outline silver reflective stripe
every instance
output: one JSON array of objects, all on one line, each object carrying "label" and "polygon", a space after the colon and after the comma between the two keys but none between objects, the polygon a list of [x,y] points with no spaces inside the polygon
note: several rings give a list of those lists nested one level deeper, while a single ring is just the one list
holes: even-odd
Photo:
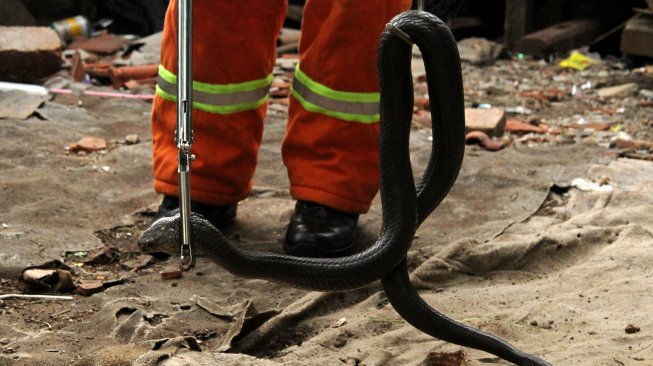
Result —
[{"label": "silver reflective stripe", "polygon": [[[269,84],[264,87],[253,90],[244,92],[239,92],[220,94],[214,94],[196,90],[193,90],[193,99],[194,103],[199,103],[217,106],[228,106],[238,104],[254,103],[259,101],[267,95],[269,91]],[[177,89],[177,85],[167,81],[159,75],[157,83],[158,85],[163,91],[172,95],[176,95]]]},{"label": "silver reflective stripe", "polygon": [[305,85],[295,78],[292,86],[295,91],[306,101],[331,112],[368,116],[375,116],[379,114],[380,102],[357,102],[336,100],[319,94],[314,92]]}]

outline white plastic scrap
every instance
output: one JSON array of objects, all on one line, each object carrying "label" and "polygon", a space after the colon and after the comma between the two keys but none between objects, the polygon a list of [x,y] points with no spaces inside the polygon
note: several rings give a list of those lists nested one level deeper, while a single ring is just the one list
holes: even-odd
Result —
[{"label": "white plastic scrap", "polygon": [[613,186],[609,184],[600,184],[581,178],[576,178],[571,182],[571,186],[576,188],[582,191],[589,192],[610,192],[613,190]]}]

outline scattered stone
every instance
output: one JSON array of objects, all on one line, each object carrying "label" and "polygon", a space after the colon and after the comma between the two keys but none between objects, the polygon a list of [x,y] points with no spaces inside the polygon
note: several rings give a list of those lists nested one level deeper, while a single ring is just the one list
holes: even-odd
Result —
[{"label": "scattered stone", "polygon": [[131,145],[136,144],[140,142],[140,139],[138,134],[130,134],[125,137],[125,144],[127,145]]},{"label": "scattered stone", "polygon": [[182,277],[183,273],[182,270],[177,267],[167,266],[169,267],[164,268],[160,273],[161,277],[163,280],[167,280],[174,279]]},{"label": "scattered stone", "polygon": [[0,340],[0,345],[6,345],[10,343],[10,339],[8,338],[3,338],[1,339]]},{"label": "scattered stone", "polygon": [[640,332],[641,328],[632,324],[628,324],[625,329],[625,332],[628,334],[632,334]]},{"label": "scattered stone", "polygon": [[347,318],[345,317],[343,317],[336,321],[332,326],[332,328],[338,328],[343,326],[347,322]]},{"label": "scattered stone", "polygon": [[61,43],[60,39],[55,31],[46,27],[12,27],[0,26],[0,73],[0,80],[5,81],[24,83],[33,83],[60,70],[62,65],[61,54]]},{"label": "scattered stone", "polygon": [[598,95],[603,98],[618,98],[630,96],[637,92],[639,88],[636,83],[628,83],[626,84],[609,87],[602,88],[597,91]]},{"label": "scattered stone", "polygon": [[477,131],[483,132],[489,136],[499,136],[503,135],[506,121],[505,113],[503,109],[499,108],[480,109],[478,108],[465,108],[465,124],[466,132]]},{"label": "scattered stone", "polygon": [[75,143],[73,143],[68,145],[68,151],[74,153],[80,152],[81,151],[89,153],[103,150],[106,150],[108,146],[106,140],[102,138],[92,137],[84,137]]},{"label": "scattered stone", "polygon": [[537,320],[532,320],[529,324],[532,326],[538,326],[538,324]]},{"label": "scattered stone", "polygon": [[339,348],[340,348],[344,347],[347,343],[349,338],[352,334],[351,333],[347,331],[342,331],[344,332],[339,333],[336,338],[334,342],[334,347]]},{"label": "scattered stone", "polygon": [[90,296],[96,293],[102,292],[105,289],[103,283],[100,281],[94,280],[92,281],[84,281],[77,285],[76,292],[84,296]]}]

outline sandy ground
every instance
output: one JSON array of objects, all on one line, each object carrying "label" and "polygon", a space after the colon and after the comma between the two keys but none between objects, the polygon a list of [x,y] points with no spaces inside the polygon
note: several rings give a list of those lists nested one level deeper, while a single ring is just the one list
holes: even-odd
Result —
[{"label": "sandy ground", "polygon": [[[239,279],[201,258],[197,269],[175,280],[162,280],[159,273],[165,266],[176,265],[176,258],[160,258],[140,271],[128,270],[124,264],[139,255],[134,240],[149,221],[160,199],[151,189],[151,142],[149,136],[149,104],[144,102],[85,98],[81,109],[72,97],[59,97],[39,108],[39,116],[23,120],[0,120],[0,294],[27,291],[17,279],[24,268],[57,259],[72,267],[75,281],[94,279],[108,283],[106,290],[88,297],[75,294],[73,301],[5,300],[0,306],[0,365],[427,365],[429,352],[454,352],[462,348],[435,340],[406,324],[385,301],[378,283],[353,292],[324,294],[301,291],[265,281]],[[653,308],[649,299],[653,278],[653,162],[617,158],[616,153],[590,141],[570,144],[542,146],[515,146],[493,153],[468,146],[461,174],[448,198],[420,228],[409,256],[412,278],[428,302],[451,317],[494,334],[557,365],[653,365],[653,322],[649,315]],[[248,249],[280,251],[284,230],[294,204],[287,192],[287,183],[278,148],[284,132],[285,111],[277,106],[270,109],[252,196],[240,204],[237,224],[225,232],[230,239]],[[84,155],[67,154],[63,146],[88,134],[114,141],[107,152]],[[416,174],[424,168],[430,147],[428,128],[412,131],[412,158]],[[369,213],[361,217],[360,247],[373,242],[380,226],[380,204],[378,197]],[[115,262],[77,266],[79,259],[66,253],[84,252],[99,247],[118,249]],[[507,364],[483,352],[463,348],[469,365]],[[121,143],[127,134],[139,134],[141,142],[132,146]],[[625,333],[629,324],[640,331]]]}]

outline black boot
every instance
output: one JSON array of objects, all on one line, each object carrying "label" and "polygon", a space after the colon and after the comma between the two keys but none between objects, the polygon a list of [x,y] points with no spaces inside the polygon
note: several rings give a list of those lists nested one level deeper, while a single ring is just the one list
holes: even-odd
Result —
[{"label": "black boot", "polygon": [[286,233],[284,247],[285,252],[292,255],[306,257],[336,257],[348,255],[355,244],[356,228],[359,214],[347,213],[333,209],[320,204],[306,201],[298,201]]},{"label": "black boot", "polygon": [[[237,208],[237,204],[220,206],[204,204],[197,202],[191,201],[191,211],[202,215],[217,228],[220,229],[224,228],[232,223],[236,216]],[[161,218],[173,216],[180,212],[179,205],[179,198],[173,196],[165,195],[161,204],[152,222],[152,223]]]}]

